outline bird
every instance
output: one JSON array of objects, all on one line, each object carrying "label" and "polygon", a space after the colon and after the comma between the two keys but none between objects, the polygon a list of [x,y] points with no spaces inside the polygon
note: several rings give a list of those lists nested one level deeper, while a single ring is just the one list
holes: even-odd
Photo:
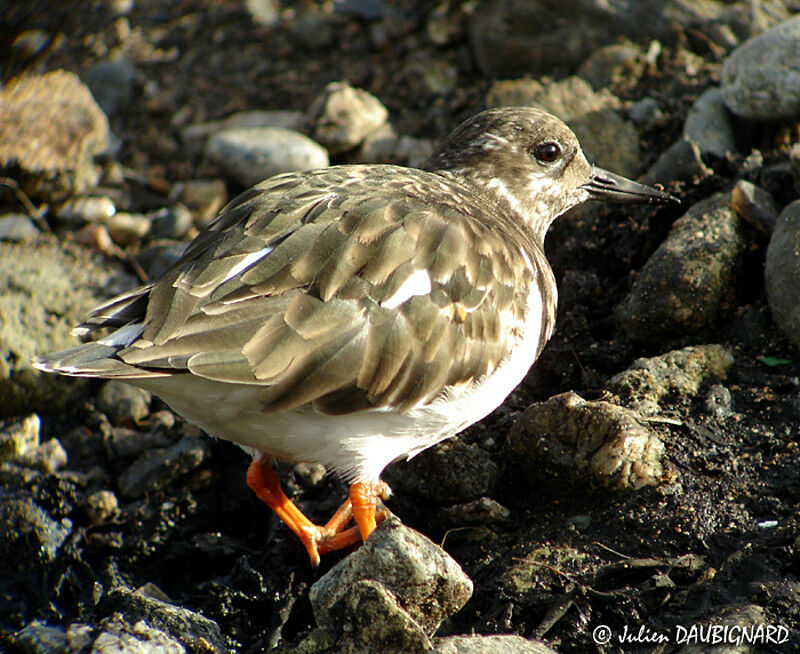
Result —
[{"label": "bird", "polygon": [[[499,406],[522,380],[553,333],[557,301],[557,285],[543,249],[546,232],[555,218],[590,199],[624,203],[668,203],[674,196],[589,164],[574,133],[557,117],[533,107],[505,107],[479,112],[449,134],[420,169],[388,164],[349,164],[273,176],[235,197],[187,246],[172,268],[150,283],[113,298],[93,310],[75,330],[86,337],[108,327],[111,333],[69,349],[36,357],[33,364],[42,371],[123,381],[150,391],[182,417],[215,437],[236,443],[252,456],[246,477],[247,484],[301,540],[314,567],[322,554],[365,541],[385,514],[377,505],[390,491],[379,475],[389,463],[413,456],[477,422]],[[326,525],[316,525],[284,494],[273,461],[318,463],[340,475],[349,486],[349,496]]]}]

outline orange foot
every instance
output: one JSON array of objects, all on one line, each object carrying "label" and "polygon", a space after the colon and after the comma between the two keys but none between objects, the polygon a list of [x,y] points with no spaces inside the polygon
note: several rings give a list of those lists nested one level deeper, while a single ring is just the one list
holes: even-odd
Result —
[{"label": "orange foot", "polygon": [[[361,540],[365,541],[376,527],[386,516],[386,511],[376,512],[377,498],[388,499],[389,487],[383,481],[357,482],[350,486],[349,499],[344,502],[325,526],[318,526],[309,520],[282,490],[279,476],[272,466],[270,459],[256,457],[250,464],[247,474],[247,483],[250,489],[275,512],[278,517],[295,533],[307,550],[312,566],[316,568],[320,561],[320,555],[350,546]],[[356,521],[356,527],[345,529],[352,519]]]}]

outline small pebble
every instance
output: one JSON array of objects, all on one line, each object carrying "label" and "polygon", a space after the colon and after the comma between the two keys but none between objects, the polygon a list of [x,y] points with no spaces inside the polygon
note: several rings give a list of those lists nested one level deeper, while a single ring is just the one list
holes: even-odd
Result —
[{"label": "small pebble", "polygon": [[83,503],[83,509],[90,523],[96,526],[105,523],[119,513],[119,504],[116,496],[111,490],[101,490],[93,493],[86,497]]},{"label": "small pebble", "polygon": [[29,242],[37,239],[39,235],[39,231],[31,220],[26,216],[22,214],[5,214],[0,217],[0,241],[23,242]]},{"label": "small pebble", "polygon": [[58,218],[65,221],[74,222],[92,222],[101,221],[113,216],[116,212],[116,208],[114,203],[110,198],[102,196],[80,196],[67,200],[55,209],[55,213]]},{"label": "small pebble", "polygon": [[332,154],[339,154],[355,148],[361,144],[368,135],[379,128],[387,121],[388,111],[378,98],[362,89],[353,87],[345,82],[334,82],[327,86],[322,96],[316,100],[310,112],[315,118],[314,136],[317,141],[327,147]]},{"label": "small pebble", "polygon": [[138,423],[149,416],[151,397],[150,393],[142,389],[117,381],[109,381],[104,384],[97,398],[97,407],[104,413],[116,424],[131,420]]},{"label": "small pebble", "polygon": [[47,474],[51,474],[61,469],[66,466],[68,459],[67,452],[56,438],[51,438],[32,450],[27,451],[19,457],[19,462],[24,465],[41,471]]},{"label": "small pebble", "polygon": [[124,212],[119,212],[102,221],[114,243],[124,247],[138,242],[149,233],[152,225],[150,220],[145,216],[141,214],[135,214]]}]

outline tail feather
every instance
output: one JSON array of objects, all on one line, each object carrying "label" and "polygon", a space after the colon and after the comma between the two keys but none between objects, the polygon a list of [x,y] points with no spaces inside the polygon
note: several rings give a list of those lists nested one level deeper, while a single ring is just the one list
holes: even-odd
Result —
[{"label": "tail feather", "polygon": [[150,292],[153,284],[139,287],[128,292],[114,297],[92,310],[87,319],[76,328],[77,333],[85,333],[103,327],[121,327],[133,322],[140,322],[144,319]]},{"label": "tail feather", "polygon": [[67,349],[32,358],[33,367],[46,372],[53,372],[76,377],[89,377],[131,379],[137,379],[168,376],[168,372],[147,369],[128,364],[117,357],[116,353],[128,345],[141,331],[141,325],[128,325],[113,333],[104,339]]}]

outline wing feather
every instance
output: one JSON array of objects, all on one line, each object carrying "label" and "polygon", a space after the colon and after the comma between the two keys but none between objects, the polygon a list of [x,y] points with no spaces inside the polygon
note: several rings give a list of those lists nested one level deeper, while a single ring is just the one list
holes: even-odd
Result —
[{"label": "wing feather", "polygon": [[[346,166],[311,172],[281,175],[261,184],[232,201],[206,231],[197,236],[170,271],[153,284],[114,299],[94,311],[87,321],[92,327],[142,323],[145,327],[139,339],[116,351],[115,357],[127,376],[139,369],[141,375],[189,373],[221,382],[257,385],[265,411],[277,412],[308,405],[318,411],[341,414],[391,404],[406,409],[436,399],[450,387],[467,384],[493,371],[507,356],[524,317],[529,283],[550,272],[531,269],[530,261],[545,267],[544,255],[521,227],[514,227],[490,205],[457,184],[435,174],[387,166],[383,177],[365,174],[364,167]],[[431,291],[380,306],[423,269],[431,279]],[[554,306],[555,299],[545,298],[546,307]],[[93,359],[94,369],[104,369]]]}]

